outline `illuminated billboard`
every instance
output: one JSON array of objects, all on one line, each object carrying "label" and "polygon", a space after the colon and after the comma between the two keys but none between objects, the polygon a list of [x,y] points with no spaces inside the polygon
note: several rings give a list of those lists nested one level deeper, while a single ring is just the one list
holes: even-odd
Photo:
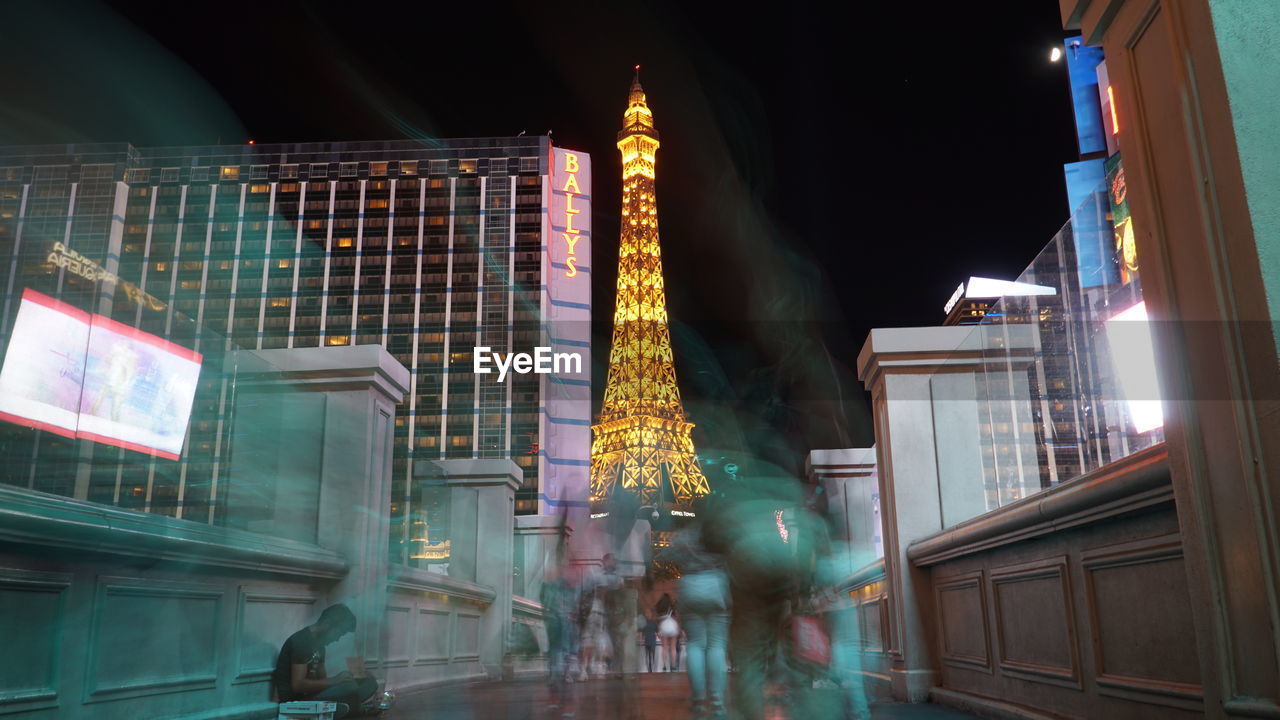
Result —
[{"label": "illuminated billboard", "polygon": [[1081,36],[1063,39],[1063,44],[1071,89],[1080,155],[1087,155],[1106,150],[1103,123],[1103,115],[1099,100],[1099,77],[1097,69],[1103,61],[1103,48],[1085,45]]},{"label": "illuminated billboard", "polygon": [[1116,261],[1119,267],[1121,284],[1128,284],[1136,278],[1138,273],[1138,261],[1134,231],[1127,196],[1127,187],[1121,155],[1117,154],[1107,159],[1105,163],[1107,187],[1114,231],[1114,247]]},{"label": "illuminated billboard", "polygon": [[179,459],[203,358],[196,352],[97,314],[93,315],[29,289],[25,290],[0,372],[0,419],[70,437],[82,438],[175,460]]},{"label": "illuminated billboard", "polygon": [[1164,421],[1161,395],[1157,379],[1154,344],[1145,303],[1140,302],[1114,315],[1106,321],[1105,330],[1110,345],[1112,362],[1117,374],[1121,392],[1126,400],[1129,417],[1136,432],[1140,434],[1162,427]]},{"label": "illuminated billboard", "polygon": [[28,289],[23,295],[0,373],[0,419],[44,430],[67,437],[75,437],[84,376],[84,365],[90,325],[90,315],[72,306]]}]

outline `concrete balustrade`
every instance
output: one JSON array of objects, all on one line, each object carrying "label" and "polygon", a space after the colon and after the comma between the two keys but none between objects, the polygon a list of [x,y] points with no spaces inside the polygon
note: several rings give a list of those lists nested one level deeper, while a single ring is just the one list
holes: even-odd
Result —
[{"label": "concrete balustrade", "polygon": [[[358,616],[358,631],[328,648],[329,673],[345,670],[345,657],[358,655],[389,687],[404,692],[442,683],[501,676],[514,612],[536,634],[541,631],[541,607],[532,600],[513,601],[514,492],[522,471],[509,460],[449,460],[423,466],[422,472],[450,489],[451,553],[449,576],[388,563],[391,452],[395,412],[408,387],[408,372],[379,345],[256,351],[238,351],[234,391],[237,448],[227,469],[226,528],[0,486],[0,600],[9,661],[0,661],[0,712],[56,720],[112,720],[130,718],[270,718],[276,714],[267,683],[281,643],[332,603],[346,602]],[[545,518],[521,521],[529,586],[535,593],[555,548],[555,524]],[[535,659],[526,658],[525,672],[538,672]]]}]

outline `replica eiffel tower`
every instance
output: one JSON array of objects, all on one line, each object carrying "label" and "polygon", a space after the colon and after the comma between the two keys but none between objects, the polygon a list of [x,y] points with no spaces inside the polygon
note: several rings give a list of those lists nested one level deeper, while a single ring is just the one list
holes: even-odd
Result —
[{"label": "replica eiffel tower", "polygon": [[600,422],[594,426],[591,456],[591,498],[597,508],[619,490],[633,492],[642,505],[685,506],[695,497],[709,493],[708,484],[698,464],[690,432],[695,425],[687,421],[676,380],[664,293],[655,194],[655,167],[659,138],[640,83],[637,66],[617,144],[622,156],[623,183],[616,307],[608,374]]}]

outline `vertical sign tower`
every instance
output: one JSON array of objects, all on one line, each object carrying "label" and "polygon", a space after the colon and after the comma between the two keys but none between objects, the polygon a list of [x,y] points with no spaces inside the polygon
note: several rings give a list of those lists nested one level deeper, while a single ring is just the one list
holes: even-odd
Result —
[{"label": "vertical sign tower", "polygon": [[658,135],[639,80],[637,67],[617,144],[622,156],[623,183],[616,307],[608,373],[600,422],[593,426],[590,472],[592,503],[604,502],[618,489],[635,493],[643,504],[685,505],[694,497],[709,492],[707,482],[699,467],[690,434],[694,424],[687,421],[676,380],[665,302],[655,195],[655,167]]},{"label": "vertical sign tower", "polygon": [[541,296],[542,346],[549,346],[554,353],[573,353],[582,359],[575,371],[554,369],[552,373],[539,375],[542,401],[539,423],[540,514],[559,514],[573,522],[588,514],[591,395],[591,280],[591,158],[585,153],[552,146],[551,151],[550,183],[544,184],[544,205],[550,209],[546,216],[547,261],[542,266],[542,283],[546,290]]}]

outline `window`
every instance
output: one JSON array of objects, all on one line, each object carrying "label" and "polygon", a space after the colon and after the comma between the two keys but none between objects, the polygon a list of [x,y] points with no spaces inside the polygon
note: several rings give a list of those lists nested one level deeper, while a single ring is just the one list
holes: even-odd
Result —
[{"label": "window", "polygon": [[409,175],[416,175],[418,162],[416,160],[412,161],[400,161],[400,173],[402,176]]},{"label": "window", "polygon": [[38,182],[42,181],[52,183],[66,182],[68,166],[64,165],[43,165],[35,167],[35,180]]},{"label": "window", "polygon": [[539,159],[536,155],[529,157],[521,157],[520,160],[519,170],[521,173],[536,172],[539,170]]},{"label": "window", "polygon": [[333,335],[326,338],[326,344],[330,346],[343,346],[349,344],[349,336],[343,335]]},{"label": "window", "polygon": [[237,166],[221,166],[220,178],[223,180],[239,180],[240,168]]},{"label": "window", "polygon": [[508,174],[508,162],[506,158],[492,158],[489,162],[489,175],[503,176]]},{"label": "window", "polygon": [[146,183],[149,179],[150,170],[146,168],[136,168],[126,171],[125,176],[125,182],[129,184],[140,183]]},{"label": "window", "polygon": [[349,248],[353,247],[353,239],[350,237],[340,237],[335,240],[336,247],[343,248]]},{"label": "window", "polygon": [[115,174],[115,165],[111,163],[96,163],[81,165],[80,176],[81,181],[96,180],[112,180]]},{"label": "window", "polygon": [[447,173],[447,160],[429,160],[429,174],[434,175],[443,175]]},{"label": "window", "polygon": [[193,167],[191,170],[191,182],[207,182],[209,167]]},{"label": "window", "polygon": [[298,164],[286,164],[280,166],[279,173],[280,179],[293,179],[298,177]]},{"label": "window", "polygon": [[367,201],[367,209],[387,209],[389,205],[389,201],[386,199],[371,199]]},{"label": "window", "polygon": [[340,164],[339,177],[353,177],[357,175],[358,169],[358,163],[352,162],[345,162]]},{"label": "window", "polygon": [[179,181],[179,168],[162,168],[160,175],[160,182],[165,183],[173,183]]},{"label": "window", "polygon": [[267,193],[269,190],[269,184],[265,183],[255,183],[249,186],[249,192],[254,194]]},{"label": "window", "polygon": [[384,176],[388,174],[388,162],[371,162],[369,168],[370,166],[369,174],[372,176]]},{"label": "window", "polygon": [[258,180],[267,179],[268,165],[253,165],[251,168],[251,179]]},{"label": "window", "polygon": [[460,174],[475,174],[477,167],[477,159],[463,159],[459,161],[458,169]]},{"label": "window", "polygon": [[328,172],[328,163],[312,163],[310,166],[309,175],[311,179],[323,178],[327,178]]}]

